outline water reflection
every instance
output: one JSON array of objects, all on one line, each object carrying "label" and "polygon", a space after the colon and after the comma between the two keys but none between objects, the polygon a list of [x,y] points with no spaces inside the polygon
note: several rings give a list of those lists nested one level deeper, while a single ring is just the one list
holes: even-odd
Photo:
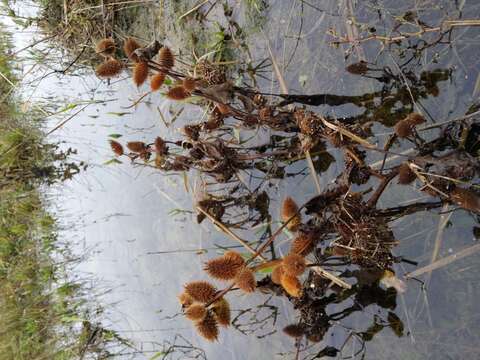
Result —
[{"label": "water reflection", "polygon": [[[259,119],[262,108],[265,121],[248,150],[239,149],[238,138],[247,139],[259,126],[258,118],[240,117],[247,129],[238,135],[232,119],[213,118],[199,123],[198,110],[188,106],[182,115],[177,105],[171,105],[154,96],[127,113],[123,110],[142,95],[127,82],[113,83],[119,102],[95,107],[64,128],[61,137],[76,142],[81,155],[90,165],[90,169],[61,194],[65,215],[85,214],[86,226],[75,236],[85,250],[100,240],[99,250],[84,267],[119,286],[107,298],[117,304],[110,320],[139,342],[146,355],[162,347],[176,358],[271,358],[274,352],[293,358],[298,348],[302,357],[353,356],[404,358],[405,353],[418,357],[439,354],[431,350],[441,340],[445,345],[459,339],[451,331],[461,329],[468,341],[460,342],[453,354],[475,354],[475,308],[470,299],[475,299],[476,263],[470,258],[440,273],[433,273],[428,292],[422,292],[415,282],[399,298],[387,278],[401,277],[409,268],[403,260],[417,260],[422,266],[471,243],[471,229],[479,223],[475,205],[459,190],[478,180],[478,122],[474,107],[469,111],[475,67],[465,68],[468,79],[453,69],[449,59],[454,50],[437,50],[442,44],[414,38],[410,44],[395,44],[386,52],[378,53],[378,43],[362,47],[371,63],[353,68],[345,64],[342,53],[318,42],[331,26],[345,29],[343,19],[326,17],[302,2],[287,9],[286,5],[270,6],[265,14],[273,20],[263,26],[275,58],[293,58],[285,62],[285,81],[300,94],[275,99],[253,112]],[[286,296],[281,286],[272,283],[269,275],[258,276],[258,288],[264,293],[234,298],[233,329],[222,333],[220,345],[206,345],[180,316],[170,318],[181,310],[175,300],[183,282],[199,278],[203,262],[233,243],[216,232],[196,206],[249,239],[252,246],[271,237],[282,198],[293,194],[299,204],[308,204],[309,215],[305,230],[320,233],[313,260],[353,286],[342,290],[311,270],[303,281],[304,294],[298,298]],[[102,165],[111,157],[106,142],[110,134],[123,134],[118,142],[141,141],[150,145],[148,153],[156,156],[154,141],[157,136],[170,141],[170,160],[158,166],[171,171],[193,169],[185,178],[161,176],[154,163],[136,159],[133,170],[129,163]],[[406,15],[408,5],[394,6],[384,3],[355,9],[358,18],[366,17],[369,30],[385,28],[373,13],[380,12],[382,20],[396,21],[390,12]],[[394,136],[391,127],[414,111],[421,112],[433,123],[409,132],[407,141]],[[379,193],[379,181],[386,186],[393,178],[400,159],[410,161],[418,186],[391,185]],[[346,130],[386,151],[399,152],[415,147],[416,153],[394,160],[384,157],[385,151],[367,151],[337,129]],[[425,213],[425,209],[442,207],[442,212],[450,211],[458,205],[473,212],[455,209],[448,227],[442,229],[444,245],[438,238],[438,213]],[[309,167],[302,153],[308,149],[325,192],[319,196],[309,179]],[[288,234],[267,254],[277,259],[284,256],[290,240]],[[257,59],[269,58],[262,39],[249,44]],[[309,119],[318,119],[321,114],[338,130],[309,127]],[[163,252],[212,248],[205,256],[184,253],[166,256]],[[461,67],[472,51],[463,44],[454,65]],[[427,128],[445,120],[458,119],[466,114],[466,121],[454,121],[438,130]],[[174,127],[187,125],[188,139],[182,142]],[[278,330],[290,325],[297,340],[291,341]],[[286,27],[300,29],[301,40],[287,37]],[[364,239],[369,234],[380,241],[352,246],[352,242]],[[326,2],[324,10],[337,15],[338,2]],[[272,93],[280,93],[263,79],[255,82]],[[280,104],[297,103],[297,112],[277,108]],[[195,169],[208,173],[207,180],[194,180]],[[439,13],[405,20],[428,22]],[[474,41],[479,34],[470,29],[465,39]],[[157,106],[171,126],[166,128],[158,115]],[[121,212],[130,217],[110,216],[108,222],[97,219]],[[296,135],[300,129],[310,142],[300,141]],[[478,14],[475,4],[469,7],[469,17]],[[421,55],[426,63],[439,62],[433,69],[420,62]],[[372,136],[387,132],[391,140]],[[322,106],[303,110],[298,104]],[[88,86],[95,86],[97,79],[88,79]],[[65,95],[76,96],[73,86]],[[185,193],[195,190],[194,201]],[[199,141],[208,129],[210,138]],[[253,235],[243,232],[255,226]],[[262,340],[251,341],[253,333]],[[304,29],[318,29],[309,35]],[[243,96],[256,95],[244,90]],[[366,255],[350,248],[365,250]]]}]

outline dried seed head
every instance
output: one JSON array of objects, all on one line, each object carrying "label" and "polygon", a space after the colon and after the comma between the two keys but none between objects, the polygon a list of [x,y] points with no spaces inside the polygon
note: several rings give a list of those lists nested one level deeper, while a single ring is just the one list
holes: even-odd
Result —
[{"label": "dried seed head", "polygon": [[178,101],[183,100],[189,97],[190,96],[188,92],[182,87],[184,86],[179,86],[171,88],[169,90],[166,94],[167,98]]},{"label": "dried seed head", "polygon": [[206,262],[204,269],[210,276],[216,279],[223,280],[229,280],[234,279],[241,269],[243,265],[232,259],[223,256],[218,258],[213,259]]},{"label": "dried seed head", "polygon": [[178,297],[180,304],[184,307],[188,307],[193,304],[193,299],[190,295],[185,292],[182,292]]},{"label": "dried seed head", "polygon": [[215,296],[217,290],[214,286],[209,283],[205,281],[196,281],[185,284],[185,292],[193,298],[193,300],[204,303],[210,302]]},{"label": "dried seed head", "polygon": [[148,63],[143,61],[141,62],[136,63],[133,69],[133,81],[134,83],[137,87],[142,85],[147,79],[149,70]]},{"label": "dried seed head", "polygon": [[212,311],[218,323],[223,326],[227,327],[230,325],[231,319],[230,312],[230,308],[229,304],[227,300],[223,298],[222,298],[212,304]]},{"label": "dried seed head", "polygon": [[165,142],[161,137],[157,137],[155,140],[154,144],[156,152],[161,155],[165,155],[168,153],[168,149]]},{"label": "dried seed head", "polygon": [[299,127],[302,134],[312,136],[310,137],[315,137],[324,131],[320,118],[315,114],[313,112],[300,109],[296,109],[293,114],[295,120]]},{"label": "dried seed head", "polygon": [[192,92],[196,87],[196,83],[195,79],[187,77],[183,79],[183,86],[187,92]]},{"label": "dried seed head", "polygon": [[158,61],[161,66],[167,68],[168,70],[172,68],[174,65],[174,56],[172,52],[168,47],[164,46],[159,51],[159,61]]},{"label": "dried seed head", "polygon": [[213,341],[217,340],[219,331],[217,321],[213,315],[209,312],[208,312],[203,320],[196,323],[196,328],[199,334],[207,340],[209,341]]},{"label": "dried seed head", "polygon": [[413,134],[414,127],[425,122],[425,118],[420,114],[416,113],[411,113],[405,118],[398,122],[395,126],[395,132],[399,138],[404,138],[409,136]]},{"label": "dried seed head", "polygon": [[473,212],[480,213],[480,199],[478,195],[474,192],[468,189],[464,189],[457,186],[450,194],[451,200],[457,204],[461,207],[465,209]]},{"label": "dried seed head", "polygon": [[290,252],[291,253],[299,254],[300,255],[305,256],[312,252],[315,246],[315,235],[312,231],[307,233],[302,233],[297,236],[293,241],[291,245]]},{"label": "dried seed head", "polygon": [[399,166],[398,183],[404,185],[412,183],[416,178],[415,174],[411,169],[408,163],[404,162],[406,163],[403,163]]},{"label": "dried seed head", "polygon": [[298,207],[294,200],[290,196],[284,199],[282,204],[281,215],[282,221],[285,222],[289,220],[293,216],[295,217],[288,223],[287,228],[290,230],[294,231],[298,228],[301,223],[301,217],[298,211]]},{"label": "dried seed head", "polygon": [[186,137],[195,141],[199,139],[200,135],[201,125],[199,124],[192,124],[190,125],[186,125],[182,128],[182,132],[184,133]]},{"label": "dried seed head", "polygon": [[230,114],[231,112],[231,110],[229,106],[225,104],[220,103],[216,103],[216,108],[221,115],[225,115],[225,116]]},{"label": "dried seed head", "polygon": [[96,46],[96,53],[101,55],[105,57],[108,57],[114,55],[116,49],[114,40],[111,38],[106,38],[99,41]]},{"label": "dried seed head", "polygon": [[112,150],[115,154],[115,155],[120,156],[124,154],[122,145],[118,142],[113,140],[110,140],[110,146]]},{"label": "dried seed head", "polygon": [[323,339],[325,334],[321,332],[317,333],[311,333],[307,335],[308,342],[309,341],[315,343],[321,342]]},{"label": "dried seed head", "polygon": [[306,265],[304,257],[295,253],[290,253],[283,258],[283,268],[285,273],[292,276],[298,276],[302,274],[305,270],[306,269]]},{"label": "dried seed head", "polygon": [[256,282],[253,271],[250,269],[246,267],[244,267],[237,275],[235,279],[235,284],[242,290],[247,293],[250,293],[255,291],[256,286]]},{"label": "dried seed head", "polygon": [[424,116],[418,113],[412,113],[408,115],[407,118],[409,122],[412,126],[419,125],[423,123],[425,123],[426,120],[425,120]]},{"label": "dried seed head", "polygon": [[346,71],[352,74],[359,75],[363,75],[367,73],[369,69],[366,62],[364,61],[360,61],[360,62],[352,64],[348,66],[347,65]]},{"label": "dried seed head", "polygon": [[204,304],[199,303],[195,303],[191,305],[185,310],[185,315],[189,320],[196,321],[202,321],[206,317],[207,311],[207,310]]},{"label": "dried seed head", "polygon": [[281,280],[284,273],[284,269],[282,265],[277,265],[273,270],[271,276],[272,281],[276,284],[279,285],[281,285]]},{"label": "dried seed head", "polygon": [[304,328],[302,325],[298,324],[289,324],[291,325],[287,325],[283,330],[284,333],[289,336],[294,338],[298,338],[303,336],[305,332]]},{"label": "dried seed head", "polygon": [[405,138],[413,134],[413,128],[409,122],[407,117],[406,119],[401,120],[395,125],[394,130],[396,134],[399,138]]},{"label": "dried seed head", "polygon": [[265,106],[258,111],[258,116],[260,120],[260,121],[267,122],[271,119],[274,113],[273,108],[270,106]]},{"label": "dried seed head", "polygon": [[226,251],[223,256],[234,261],[239,265],[241,266],[245,264],[245,261],[241,254],[235,251],[229,250],[230,251]]},{"label": "dried seed head", "polygon": [[160,72],[153,75],[150,80],[150,86],[152,91],[155,91],[159,89],[164,83],[166,75],[165,73]]},{"label": "dried seed head", "polygon": [[96,75],[101,78],[111,78],[117,76],[121,71],[123,66],[122,66],[121,62],[115,59],[109,59],[104,62],[98,66],[97,65],[96,71]]},{"label": "dried seed head", "polygon": [[138,62],[139,60],[138,56],[135,54],[135,50],[141,47],[141,46],[137,41],[130,37],[124,41],[124,43],[123,48],[126,55],[130,60],[134,62]]},{"label": "dried seed head", "polygon": [[138,153],[144,153],[147,147],[145,143],[140,141],[133,141],[131,142],[127,142],[126,146],[130,151]]},{"label": "dried seed head", "polygon": [[300,297],[302,292],[302,285],[297,277],[289,275],[286,273],[284,273],[281,279],[281,282],[282,286],[289,295],[295,297]]},{"label": "dried seed head", "polygon": [[219,128],[219,127],[223,125],[223,119],[219,117],[210,117],[208,121],[204,122],[202,125],[202,130],[204,130],[206,132],[210,132]]}]

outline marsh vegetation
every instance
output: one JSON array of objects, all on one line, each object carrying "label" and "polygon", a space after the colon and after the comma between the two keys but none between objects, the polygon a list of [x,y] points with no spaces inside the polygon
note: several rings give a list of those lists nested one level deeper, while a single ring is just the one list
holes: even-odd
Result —
[{"label": "marsh vegetation", "polygon": [[[192,207],[172,209],[172,217],[181,216],[199,228],[218,232],[197,251],[201,264],[188,278],[165,276],[164,290],[161,302],[177,303],[178,311],[162,319],[192,325],[203,338],[215,343],[207,348],[223,347],[216,339],[228,338],[237,357],[252,358],[253,352],[236,350],[243,337],[277,344],[275,354],[286,358],[409,358],[476,357],[478,334],[476,302],[477,297],[480,199],[480,114],[478,101],[479,65],[475,56],[480,26],[480,10],[477,4],[437,1],[401,5],[388,1],[357,4],[347,0],[339,2],[277,4],[259,1],[164,2],[135,5],[125,13],[124,4],[106,3],[99,9],[82,7],[63,18],[64,29],[74,30],[80,13],[99,31],[71,34],[84,40],[81,47],[73,46],[71,57],[76,64],[85,61],[106,88],[129,82],[137,90],[121,109],[133,117],[144,108],[161,101],[157,116],[161,126],[140,134],[116,132],[103,140],[113,152],[104,165],[180,179]],[[174,331],[169,339],[162,336],[147,353],[156,358],[208,358],[209,352],[198,338]],[[156,201],[171,201],[171,196],[161,191]],[[119,17],[130,26],[122,27],[113,20]],[[158,257],[181,249],[154,252]],[[262,358],[272,358],[273,353],[262,353]],[[59,30],[51,22],[49,32]],[[147,21],[138,14],[151,14]],[[174,264],[182,268],[182,258]],[[124,353],[141,356],[139,351]]]}]

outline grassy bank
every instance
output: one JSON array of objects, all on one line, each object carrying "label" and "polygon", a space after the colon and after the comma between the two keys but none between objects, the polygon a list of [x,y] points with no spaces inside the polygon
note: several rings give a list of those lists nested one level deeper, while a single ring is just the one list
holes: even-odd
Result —
[{"label": "grassy bank", "polygon": [[[208,4],[198,7],[198,2],[191,0],[175,0],[164,2],[151,2],[127,3],[117,0],[108,0],[101,2],[97,0],[80,0],[67,3],[60,0],[40,0],[40,14],[35,20],[46,33],[52,37],[51,42],[56,43],[67,53],[69,61],[75,59],[77,65],[85,65],[89,66],[98,64],[98,56],[95,52],[95,43],[101,38],[112,37],[120,44],[128,36],[136,37],[141,43],[149,43],[155,39],[161,42],[168,38],[168,45],[177,51],[194,59],[193,53],[198,57],[207,54],[210,60],[227,64],[233,67],[241,62],[251,63],[252,57],[246,44],[247,38],[258,32],[265,22],[265,12],[268,8],[268,3],[263,0],[249,0],[233,7],[226,1],[219,2],[220,6],[215,6],[214,11],[210,12],[211,8]],[[239,23],[234,18],[240,18]]]},{"label": "grassy bank", "polygon": [[[95,41],[105,37],[122,37],[126,35],[136,35],[137,31],[130,31],[133,22],[137,16],[144,17],[148,16],[145,5],[141,3],[137,4],[127,4],[121,1],[115,0],[100,1],[96,0],[81,0],[71,1],[67,3],[61,0],[39,0],[40,12],[36,21],[43,31],[52,37],[51,42],[59,44],[62,49],[67,50],[67,54],[72,58],[77,58],[77,63],[89,64],[98,60],[95,51]],[[143,33],[144,27],[139,33]]]},{"label": "grassy bank", "polygon": [[12,70],[13,60],[6,56],[6,50],[11,48],[8,35],[0,26],[0,71],[10,82],[0,80],[0,92],[3,98],[0,104],[0,359],[48,359],[107,358],[123,341],[114,332],[104,329],[97,319],[101,316],[100,308],[86,300],[86,290],[81,283],[71,281],[68,272],[75,263],[67,249],[57,241],[55,219],[46,210],[41,191],[47,185],[60,180],[71,165],[67,164],[65,155],[58,153],[55,146],[46,142],[40,124],[33,113],[21,113],[17,107],[14,93],[15,77]]}]

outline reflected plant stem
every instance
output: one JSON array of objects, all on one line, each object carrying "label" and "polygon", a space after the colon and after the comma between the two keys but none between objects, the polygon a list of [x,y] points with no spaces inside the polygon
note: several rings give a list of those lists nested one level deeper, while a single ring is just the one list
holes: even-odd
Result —
[{"label": "reflected plant stem", "polygon": [[398,167],[397,167],[393,169],[392,169],[389,174],[384,177],[376,190],[367,203],[367,207],[371,208],[375,207],[380,197],[390,182],[398,173]]},{"label": "reflected plant stem", "polygon": [[[394,207],[386,209],[377,210],[377,215],[386,217],[390,218],[398,216],[403,216],[417,212],[422,211],[428,210],[440,207],[444,204],[441,200],[437,202],[430,202],[416,203],[403,206]],[[394,219],[388,219],[391,221]]]},{"label": "reflected plant stem", "polygon": [[[238,242],[250,252],[255,255],[256,253],[255,249],[254,249],[244,240],[234,233],[227,227],[222,223],[216,219],[212,216],[200,206],[197,206],[197,210],[204,214],[204,215],[223,231],[231,237]],[[257,254],[261,259],[266,261],[266,258],[261,255],[262,254]]]}]

